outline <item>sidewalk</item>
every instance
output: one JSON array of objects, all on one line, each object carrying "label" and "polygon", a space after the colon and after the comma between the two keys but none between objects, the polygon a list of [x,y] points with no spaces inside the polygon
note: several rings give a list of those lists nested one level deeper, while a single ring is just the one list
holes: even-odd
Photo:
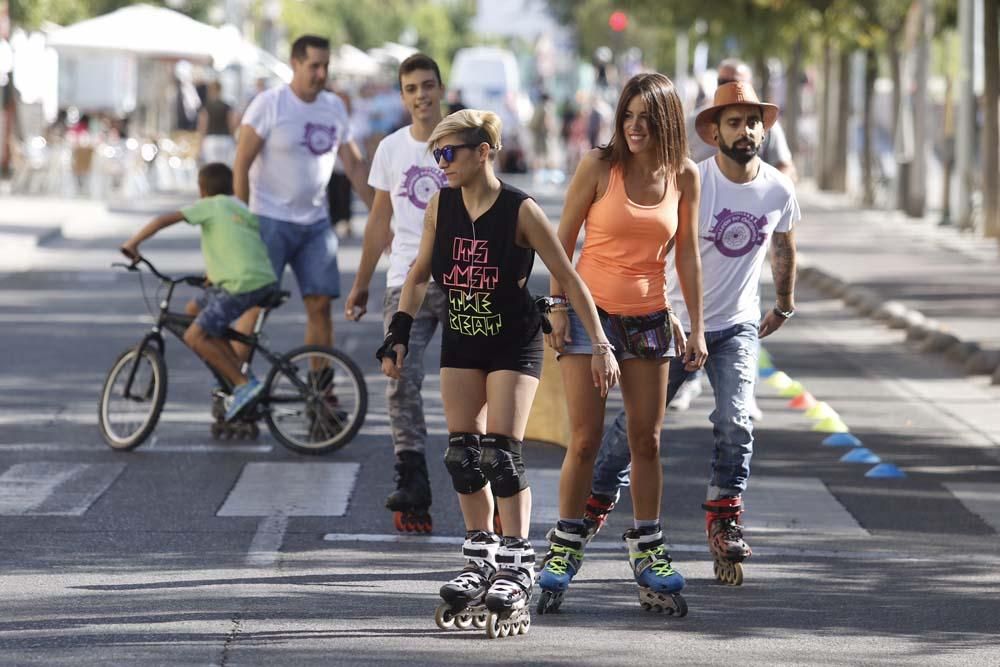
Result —
[{"label": "sidewalk", "polygon": [[174,210],[189,204],[196,199],[196,195],[177,196],[159,195],[140,201],[108,203],[84,198],[67,198],[43,196],[23,196],[2,194],[0,198],[0,275],[32,269],[35,250],[39,247],[61,239],[82,240],[97,238],[126,238],[143,224],[158,214]]},{"label": "sidewalk", "polygon": [[995,240],[938,226],[933,215],[922,219],[908,218],[900,212],[862,209],[843,195],[819,192],[809,183],[797,188],[804,219],[795,234],[799,253],[799,280],[817,288],[829,296],[843,299],[846,305],[891,327],[905,331],[907,342],[926,352],[942,354],[970,374],[992,375],[992,383],[1000,385],[1000,254]]}]

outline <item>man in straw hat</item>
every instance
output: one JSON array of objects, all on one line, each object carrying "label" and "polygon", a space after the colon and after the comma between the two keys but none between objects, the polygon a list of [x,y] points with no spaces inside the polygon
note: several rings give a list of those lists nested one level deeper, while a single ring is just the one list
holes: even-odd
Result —
[{"label": "man in straw hat", "polygon": [[[701,111],[696,118],[696,131],[705,142],[716,145],[716,154],[698,164],[701,180],[699,220],[700,251],[703,268],[704,313],[708,358],[705,367],[714,390],[716,407],[710,417],[714,427],[714,450],[706,503],[706,528],[718,578],[728,584],[742,583],[742,561],[752,553],[742,536],[740,517],[743,511],[741,496],[746,487],[753,448],[753,426],[749,413],[757,374],[758,340],[778,330],[794,312],[795,247],[792,227],[801,217],[791,180],[757,155],[767,129],[775,123],[779,111],[775,105],[761,102],[749,82],[731,82],[718,87],[712,106]],[[621,486],[628,485],[629,455],[624,413],[620,413],[614,424],[606,430],[595,467],[591,496],[586,503],[592,534],[599,530],[617,499]],[[769,241],[772,249],[772,269],[777,301],[760,317],[759,280]],[[669,300],[686,331],[692,326],[676,281],[668,282]],[[667,399],[668,404],[689,374],[682,364],[671,362]],[[671,255],[666,271],[673,271]]]}]

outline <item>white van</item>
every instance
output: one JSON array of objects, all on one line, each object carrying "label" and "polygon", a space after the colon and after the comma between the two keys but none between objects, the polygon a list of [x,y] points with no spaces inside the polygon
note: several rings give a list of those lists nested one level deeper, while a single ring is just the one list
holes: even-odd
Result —
[{"label": "white van", "polygon": [[527,93],[522,89],[518,64],[514,54],[509,50],[493,47],[472,47],[460,49],[456,52],[447,86],[451,91],[460,91],[462,104],[468,108],[489,110],[499,114],[502,123],[504,151],[519,151],[524,143],[521,136],[522,126],[530,120],[533,109]]}]

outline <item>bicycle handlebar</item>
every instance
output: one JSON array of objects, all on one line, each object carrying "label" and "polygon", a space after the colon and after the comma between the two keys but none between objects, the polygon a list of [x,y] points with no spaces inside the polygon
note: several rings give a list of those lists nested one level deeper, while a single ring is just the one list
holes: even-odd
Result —
[{"label": "bicycle handlebar", "polygon": [[206,280],[205,275],[187,275],[176,278],[171,277],[162,273],[147,259],[143,256],[132,257],[123,252],[126,256],[133,261],[128,264],[117,262],[112,263],[111,267],[120,267],[133,272],[141,271],[139,265],[144,264],[153,275],[165,282],[172,284],[184,283],[196,287],[204,287]]}]

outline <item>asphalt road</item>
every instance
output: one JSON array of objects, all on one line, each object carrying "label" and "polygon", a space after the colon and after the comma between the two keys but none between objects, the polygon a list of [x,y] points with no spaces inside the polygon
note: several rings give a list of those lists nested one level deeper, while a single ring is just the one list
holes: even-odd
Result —
[{"label": "asphalt road", "polygon": [[[798,316],[766,344],[777,366],[839,412],[867,449],[907,473],[903,480],[865,477],[872,465],[839,462],[846,449],[823,446],[810,421],[765,385],[746,517],[754,553],[740,589],[715,584],[704,540],[701,504],[711,448],[710,397],[702,394],[687,413],[669,413],[663,440],[665,526],[676,566],[687,578],[688,617],[672,618],[640,610],[619,537],[631,522],[627,498],[592,547],[559,615],[536,616],[527,636],[490,641],[480,631],[439,631],[432,620],[439,586],[460,570],[461,518],[441,459],[446,432],[433,353],[424,393],[433,441],[429,445],[435,530],[432,538],[399,538],[381,502],[394,485],[383,382],[371,356],[380,339],[381,273],[375,280],[371,315],[358,325],[335,315],[338,343],[364,367],[372,400],[366,427],[346,449],[321,458],[294,455],[264,433],[257,442],[214,442],[209,438],[209,376],[180,343],[168,343],[169,391],[166,411],[153,440],[132,453],[113,452],[103,444],[96,427],[97,394],[111,361],[149,327],[136,277],[110,270],[117,238],[57,242],[41,251],[39,268],[0,278],[0,586],[0,664],[595,664],[1000,664],[1000,476],[998,390],[904,346],[899,335],[852,316],[840,303],[803,291]],[[555,514],[555,487],[563,450],[536,443],[526,453],[536,500],[531,536],[539,554]],[[164,269],[180,272],[200,267],[196,236],[182,228],[149,243],[146,252]],[[295,299],[276,313],[267,330],[276,349],[299,345],[305,315]],[[357,240],[345,242],[340,257],[347,287],[360,250]],[[609,419],[621,404],[616,395],[609,403]],[[542,270],[533,279],[544,289]]]}]

